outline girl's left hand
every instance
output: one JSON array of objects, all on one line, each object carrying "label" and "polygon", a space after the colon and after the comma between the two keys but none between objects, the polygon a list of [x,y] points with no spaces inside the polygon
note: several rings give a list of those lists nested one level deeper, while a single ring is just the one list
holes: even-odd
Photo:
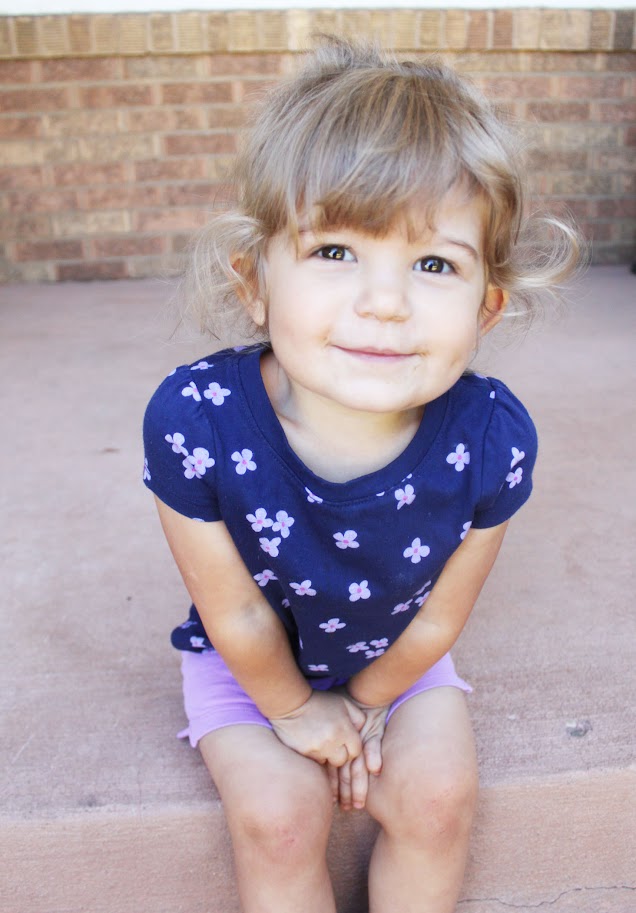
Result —
[{"label": "girl's left hand", "polygon": [[390,705],[378,707],[367,707],[357,704],[366,716],[365,723],[359,733],[363,743],[363,753],[353,760],[338,769],[328,764],[328,773],[334,800],[345,810],[365,808],[369,785],[369,775],[377,776],[381,772],[382,764],[381,745],[386,723],[386,718]]}]

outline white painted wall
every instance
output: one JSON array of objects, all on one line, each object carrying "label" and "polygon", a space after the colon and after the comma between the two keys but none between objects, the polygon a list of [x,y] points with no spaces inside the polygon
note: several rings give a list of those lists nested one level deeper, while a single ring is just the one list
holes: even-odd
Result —
[{"label": "white painted wall", "polygon": [[[158,12],[171,11],[204,10],[212,11],[227,10],[302,9],[331,8],[368,9],[372,8],[443,9],[461,8],[468,9],[517,8],[530,8],[534,5],[528,0],[453,0],[447,6],[439,0],[351,0],[294,0],[290,3],[283,0],[180,0],[99,0],[0,0],[0,15],[27,15],[81,13]],[[545,8],[582,9],[630,9],[634,7],[634,0],[542,0],[540,6]]]}]

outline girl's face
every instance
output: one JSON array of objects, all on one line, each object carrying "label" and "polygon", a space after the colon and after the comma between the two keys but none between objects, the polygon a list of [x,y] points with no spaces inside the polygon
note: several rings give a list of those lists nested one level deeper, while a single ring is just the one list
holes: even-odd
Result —
[{"label": "girl's face", "polygon": [[[406,223],[396,225],[385,237],[374,237],[356,229],[342,229],[316,234],[309,230],[301,231],[298,245],[283,232],[270,241],[265,258],[266,302],[257,299],[250,310],[259,325],[267,322],[274,356],[288,380],[292,393],[321,397],[358,412],[395,414],[423,406],[449,389],[466,369],[479,339],[498,322],[508,297],[502,290],[487,285],[483,251],[484,207],[478,198],[469,199],[458,187],[446,196],[437,211],[434,226],[409,234]],[[418,224],[413,209],[411,222]]]}]

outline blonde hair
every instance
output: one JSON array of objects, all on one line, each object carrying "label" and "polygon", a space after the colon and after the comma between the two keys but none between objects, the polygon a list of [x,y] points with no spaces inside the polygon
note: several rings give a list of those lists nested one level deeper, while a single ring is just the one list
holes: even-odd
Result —
[{"label": "blonde hair", "polygon": [[530,318],[536,310],[540,291],[556,287],[575,270],[582,248],[576,228],[561,219],[525,216],[524,178],[518,140],[474,87],[436,59],[400,62],[373,47],[325,37],[297,75],[279,85],[262,101],[235,166],[234,180],[237,196],[235,208],[217,215],[195,239],[185,281],[186,300],[197,315],[202,329],[216,335],[259,333],[240,301],[257,294],[264,297],[263,260],[268,240],[284,229],[297,238],[299,218],[310,219],[314,230],[351,226],[381,236],[416,202],[426,200],[425,218],[432,222],[437,204],[459,182],[485,201],[484,254],[489,282],[510,292],[516,311]]}]

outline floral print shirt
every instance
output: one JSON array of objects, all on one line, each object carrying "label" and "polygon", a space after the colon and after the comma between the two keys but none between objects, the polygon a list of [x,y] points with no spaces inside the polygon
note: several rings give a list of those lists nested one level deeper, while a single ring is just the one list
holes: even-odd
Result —
[{"label": "floral print shirt", "polygon": [[[255,581],[284,624],[297,661],[305,676],[349,678],[381,654],[396,640],[422,606],[446,563],[472,526],[482,528],[498,525],[514,514],[530,495],[537,443],[534,426],[524,407],[501,381],[474,374],[464,375],[447,393],[427,405],[417,434],[403,452],[385,468],[345,483],[330,482],[313,474],[291,450],[265,390],[259,369],[263,347],[221,351],[192,365],[179,367],[161,384],[148,405],[144,421],[145,483],[169,507],[200,522],[223,521]],[[187,620],[173,632],[172,643],[180,650],[199,651],[212,648],[194,605]]]}]

